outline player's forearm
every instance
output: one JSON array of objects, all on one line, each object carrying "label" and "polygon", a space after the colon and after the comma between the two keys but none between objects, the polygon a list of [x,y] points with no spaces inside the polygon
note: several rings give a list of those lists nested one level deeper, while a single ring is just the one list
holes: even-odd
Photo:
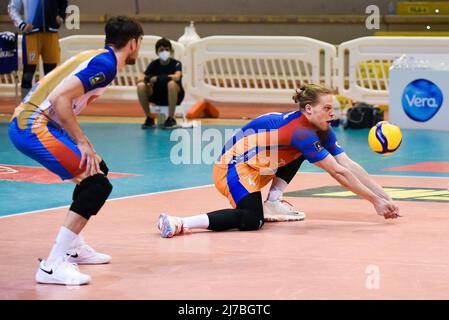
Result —
[{"label": "player's forearm", "polygon": [[357,179],[373,192],[380,197],[386,200],[391,200],[390,196],[386,193],[380,185],[376,183],[360,165],[353,161],[352,162],[347,169],[349,169],[357,178]]},{"label": "player's forearm", "polygon": [[379,197],[368,188],[349,170],[346,168],[342,167],[337,171],[330,173],[332,177],[338,181],[342,186],[356,194],[362,198],[374,203]]},{"label": "player's forearm", "polygon": [[179,81],[180,80],[182,76],[182,72],[181,71],[177,71],[173,74],[169,75],[170,78],[175,81]]},{"label": "player's forearm", "polygon": [[62,126],[77,144],[87,143],[87,138],[79,126],[72,108],[72,100],[62,97],[60,97],[53,102],[53,107],[60,122]]},{"label": "player's forearm", "polygon": [[179,81],[180,79],[180,75],[176,74],[171,74],[173,75],[168,75],[168,77],[175,81]]}]

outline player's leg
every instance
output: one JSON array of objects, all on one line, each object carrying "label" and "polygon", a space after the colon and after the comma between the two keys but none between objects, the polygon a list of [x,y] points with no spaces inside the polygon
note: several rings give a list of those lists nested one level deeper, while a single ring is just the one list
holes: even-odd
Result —
[{"label": "player's leg", "polygon": [[62,248],[60,252],[64,252],[68,257],[68,261],[79,264],[101,264],[108,263],[112,260],[109,255],[97,252],[91,247],[85,243],[84,239],[80,234],[82,230],[90,218],[98,213],[109,196],[112,190],[112,186],[107,177],[108,169],[105,162],[101,160],[100,165],[100,169],[104,174],[100,173],[95,175],[86,177],[84,173],[73,180],[82,180],[75,187],[72,198],[73,201],[63,226],[67,229],[78,235],[76,239],[71,244],[70,248],[66,249]]},{"label": "player's leg", "polygon": [[223,209],[204,214],[184,218],[168,216],[162,213],[158,221],[158,227],[163,237],[171,237],[184,232],[189,229],[207,229],[215,231],[222,231],[232,229],[238,229],[242,231],[248,231],[257,230],[262,227],[264,222],[262,200],[260,189],[264,186],[260,184],[256,171],[248,166],[243,164],[238,167],[234,166],[227,168],[214,167],[214,179],[215,185],[219,192],[226,196],[229,200],[234,209]]},{"label": "player's leg", "polygon": [[176,106],[178,101],[178,97],[180,93],[181,90],[179,86],[174,80],[170,80],[167,84],[167,89],[169,112],[168,117],[164,123],[164,127],[168,128],[176,126],[175,114]]},{"label": "player's leg", "polygon": [[40,141],[54,157],[56,161],[50,161],[48,156],[45,162],[40,162],[50,170],[58,175],[64,180],[71,180],[76,183],[72,197],[72,203],[66,218],[61,228],[54,245],[47,260],[52,261],[61,256],[68,258],[70,262],[74,262],[80,264],[98,264],[110,262],[111,257],[94,251],[91,247],[87,246],[80,234],[90,218],[98,213],[112,191],[112,186],[107,177],[109,171],[106,164],[102,159],[100,162],[100,170],[103,172],[88,177],[84,172],[84,168],[79,168],[79,164],[81,159],[81,153],[74,142],[65,131],[58,130],[49,125],[47,127],[49,135],[41,134],[39,136]]},{"label": "player's leg", "polygon": [[32,83],[38,62],[39,61],[38,34],[37,33],[33,34],[24,34],[22,40],[23,64],[23,71],[21,83],[21,88],[22,100],[28,93],[32,87]]},{"label": "player's leg", "polygon": [[142,124],[142,129],[152,128],[155,124],[154,120],[151,116],[150,103],[149,99],[153,94],[153,90],[152,86],[143,82],[139,82],[137,85],[137,93],[139,102],[146,116],[146,119],[143,125]]},{"label": "player's leg", "polygon": [[57,32],[42,32],[40,41],[42,42],[41,50],[41,54],[43,62],[44,74],[47,74],[53,70],[60,62],[60,50],[58,34]]},{"label": "player's leg", "polygon": [[267,199],[264,204],[265,221],[269,222],[284,221],[300,221],[305,219],[305,215],[303,212],[296,210],[288,203],[282,199],[283,194],[287,186],[296,174],[305,158],[302,156],[297,159],[278,169],[274,178],[273,178]]},{"label": "player's leg", "polygon": [[162,237],[169,238],[183,233],[187,230],[196,229],[206,229],[214,231],[224,231],[233,229],[237,229],[241,231],[254,231],[260,229],[264,223],[262,200],[261,192],[248,193],[243,199],[242,198],[235,209],[224,209],[218,210],[204,214],[184,218],[170,216],[163,214],[159,217],[158,224],[158,229],[160,230]]},{"label": "player's leg", "polygon": [[[99,174],[94,176],[83,179],[79,186],[75,187],[74,200],[65,222],[59,231],[51,251],[47,259],[42,261],[36,275],[37,282],[59,284],[84,284],[90,282],[90,276],[81,273],[67,260],[71,258],[67,253],[84,245],[79,234],[86,224],[90,216],[96,214],[99,210],[111,191],[112,187],[105,176]],[[29,116],[31,107],[25,104],[24,111],[11,121],[9,128],[9,136],[16,147],[26,155],[37,161],[64,180],[77,178],[81,180],[84,168],[79,169],[80,152],[71,138],[62,130],[46,123],[46,117],[36,111]],[[28,113],[24,119],[22,115]]]}]

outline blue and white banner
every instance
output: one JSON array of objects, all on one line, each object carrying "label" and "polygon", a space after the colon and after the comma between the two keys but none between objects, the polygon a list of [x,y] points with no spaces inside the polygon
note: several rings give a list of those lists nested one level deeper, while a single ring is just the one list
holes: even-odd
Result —
[{"label": "blue and white banner", "polygon": [[11,32],[0,32],[0,74],[6,74],[18,70],[18,60],[17,39],[17,35]]},{"label": "blue and white banner", "polygon": [[406,64],[398,68],[392,67],[389,74],[389,120],[403,128],[417,129],[440,130],[449,131],[449,59],[440,55],[427,55],[425,59],[415,59],[413,64]]}]

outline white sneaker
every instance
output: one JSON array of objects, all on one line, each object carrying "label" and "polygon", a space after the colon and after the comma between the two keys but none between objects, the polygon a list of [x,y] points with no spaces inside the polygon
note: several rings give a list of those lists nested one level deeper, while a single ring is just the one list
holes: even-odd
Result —
[{"label": "white sneaker", "polygon": [[102,253],[96,252],[93,248],[86,244],[81,245],[81,246],[74,249],[70,250],[66,253],[68,262],[75,263],[80,265],[85,264],[105,264],[111,262],[111,256]]},{"label": "white sneaker", "polygon": [[81,273],[78,268],[76,264],[71,263],[67,262],[66,258],[60,257],[52,264],[48,263],[45,259],[41,261],[35,277],[36,282],[46,284],[74,285],[83,285],[88,283],[91,281],[91,277],[89,275]]},{"label": "white sneaker", "polygon": [[274,222],[295,221],[303,221],[306,216],[304,212],[299,211],[295,210],[291,204],[285,200],[280,199],[275,201],[270,201],[266,200],[264,203],[264,218],[265,222]]},{"label": "white sneaker", "polygon": [[159,217],[157,226],[159,231],[161,232],[161,236],[165,238],[171,238],[176,235],[184,233],[187,230],[183,227],[183,223],[181,218],[169,216],[164,213],[162,213]]}]

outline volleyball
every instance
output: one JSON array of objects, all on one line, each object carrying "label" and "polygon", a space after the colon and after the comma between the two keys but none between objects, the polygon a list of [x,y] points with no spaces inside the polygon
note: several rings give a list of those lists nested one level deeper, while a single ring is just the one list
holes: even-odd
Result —
[{"label": "volleyball", "polygon": [[383,155],[387,155],[393,153],[398,149],[401,144],[402,140],[402,133],[399,127],[386,121],[381,121],[371,128],[368,136],[368,140],[370,148],[375,152]]}]

